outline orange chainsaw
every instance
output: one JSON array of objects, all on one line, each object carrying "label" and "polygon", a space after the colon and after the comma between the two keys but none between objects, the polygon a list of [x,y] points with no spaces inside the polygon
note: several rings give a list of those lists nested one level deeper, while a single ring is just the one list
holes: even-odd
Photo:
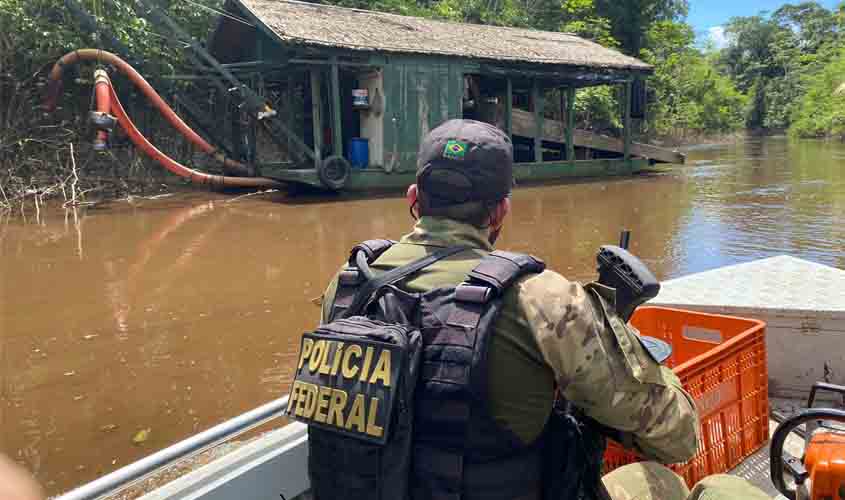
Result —
[{"label": "orange chainsaw", "polygon": [[[807,408],[796,415],[786,419],[778,426],[772,438],[770,453],[771,479],[780,493],[790,500],[845,500],[845,427],[835,427],[831,423],[845,424],[845,411],[825,408],[813,408],[816,393],[822,391],[835,392],[845,397],[845,386],[819,382],[814,385],[810,393]],[[797,429],[804,424],[805,449],[803,457],[799,459],[784,452],[784,444],[788,435]],[[783,474],[788,469],[794,481],[794,485],[787,484]]]}]

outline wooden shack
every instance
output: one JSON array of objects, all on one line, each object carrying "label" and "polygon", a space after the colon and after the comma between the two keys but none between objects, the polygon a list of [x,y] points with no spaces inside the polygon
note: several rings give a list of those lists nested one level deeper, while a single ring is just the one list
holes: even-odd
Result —
[{"label": "wooden shack", "polygon": [[[271,143],[256,133],[256,163],[262,176],[339,190],[406,187],[413,179],[420,140],[431,129],[449,118],[473,118],[494,124],[513,135],[517,181],[545,180],[581,176],[625,175],[639,171],[652,161],[684,162],[681,154],[631,142],[631,83],[652,73],[651,65],[571,34],[448,22],[287,0],[229,0],[208,43],[209,51],[223,64],[257,86],[285,124],[287,141]],[[618,85],[623,95],[624,138],[617,139],[574,129],[575,89],[598,85]]]}]

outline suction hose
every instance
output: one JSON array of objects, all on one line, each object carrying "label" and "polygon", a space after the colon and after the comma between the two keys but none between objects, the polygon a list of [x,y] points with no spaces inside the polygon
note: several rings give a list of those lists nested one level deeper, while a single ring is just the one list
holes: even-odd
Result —
[{"label": "suction hose", "polygon": [[[232,159],[226,158],[224,154],[206,141],[186,124],[160,96],[150,84],[131,66],[115,54],[97,49],[80,49],[67,54],[57,61],[53,67],[49,76],[48,92],[46,107],[48,111],[54,111],[61,93],[63,68],[84,61],[94,61],[109,64],[128,77],[131,82],[144,94],[151,103],[174,128],[188,140],[223,165],[225,170],[240,175],[249,175],[250,169],[245,165]],[[96,85],[96,89],[99,104],[100,97],[99,90],[100,86]],[[102,139],[98,131],[98,138],[94,146]]]},{"label": "suction hose", "polygon": [[193,183],[214,185],[228,187],[263,188],[280,187],[281,183],[272,179],[261,177],[238,177],[214,175],[201,172],[189,168],[172,159],[159,150],[145,138],[130,119],[122,105],[112,85],[109,86],[112,110],[115,114],[119,123],[135,146],[172,173],[188,179]]}]

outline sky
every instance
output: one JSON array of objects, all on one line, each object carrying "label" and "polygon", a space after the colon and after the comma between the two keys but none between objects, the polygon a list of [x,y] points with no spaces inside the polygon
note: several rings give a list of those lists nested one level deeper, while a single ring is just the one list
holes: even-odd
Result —
[{"label": "sky", "polygon": [[[689,0],[690,8],[688,21],[694,28],[700,40],[711,39],[719,48],[726,43],[724,36],[723,26],[731,17],[755,15],[764,10],[773,11],[785,3],[801,3],[797,0],[788,1],[784,0]],[[839,0],[817,0],[826,7],[833,8]]]}]

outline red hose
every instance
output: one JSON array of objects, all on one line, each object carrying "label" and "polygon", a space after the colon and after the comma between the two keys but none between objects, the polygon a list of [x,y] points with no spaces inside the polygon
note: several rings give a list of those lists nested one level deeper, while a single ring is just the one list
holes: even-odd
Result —
[{"label": "red hose", "polygon": [[135,146],[172,173],[188,179],[193,183],[232,187],[261,188],[280,187],[281,183],[272,179],[261,177],[238,177],[214,175],[201,172],[189,168],[174,160],[159,150],[144,137],[131,120],[124,109],[113,87],[109,85],[112,109],[119,123]]},{"label": "red hose", "polygon": [[67,54],[57,61],[53,67],[49,76],[48,95],[46,102],[46,109],[51,112],[55,110],[61,91],[63,68],[77,63],[84,60],[93,61],[109,64],[127,76],[132,83],[144,94],[151,103],[174,128],[188,140],[204,152],[222,164],[226,170],[241,175],[249,175],[249,168],[243,164],[234,160],[225,158],[224,154],[206,141],[186,124],[160,96],[150,84],[131,66],[115,54],[97,49],[80,49]]}]

